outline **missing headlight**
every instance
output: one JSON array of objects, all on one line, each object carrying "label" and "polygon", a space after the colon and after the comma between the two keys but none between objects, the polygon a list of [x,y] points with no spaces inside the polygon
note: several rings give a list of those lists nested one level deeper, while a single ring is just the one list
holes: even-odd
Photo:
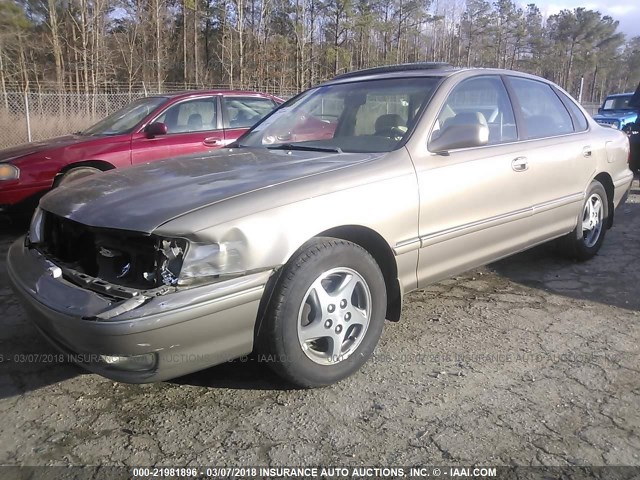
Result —
[{"label": "missing headlight", "polygon": [[[178,238],[166,238],[134,232],[89,227],[74,221],[45,212],[44,227],[38,226],[43,222],[35,216],[32,226],[34,233],[42,232],[42,239],[34,246],[66,271],[68,279],[77,283],[82,274],[109,284],[140,290],[152,290],[159,287],[176,286],[187,247],[187,240]],[[86,282],[81,282],[84,287]]]},{"label": "missing headlight", "polygon": [[159,243],[158,250],[160,254],[158,265],[159,276],[163,284],[169,286],[177,285],[182,265],[184,253],[184,241],[180,241],[180,245],[178,240],[161,240]]}]

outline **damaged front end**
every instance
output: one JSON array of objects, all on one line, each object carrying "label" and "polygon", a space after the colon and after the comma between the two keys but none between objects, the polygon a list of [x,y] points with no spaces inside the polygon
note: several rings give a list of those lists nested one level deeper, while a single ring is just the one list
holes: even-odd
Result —
[{"label": "damaged front end", "polygon": [[254,326],[263,292],[272,271],[244,272],[239,270],[245,250],[239,251],[236,247],[245,243],[240,235],[230,236],[217,242],[209,236],[193,235],[183,238],[177,235],[136,232],[89,226],[43,210],[36,210],[28,236],[10,245],[7,260],[7,272],[10,284],[29,312],[29,317],[48,340],[73,361],[92,371],[116,380],[137,383],[169,379],[218,364],[252,351]]},{"label": "damaged front end", "polygon": [[52,263],[49,274],[55,278],[61,277],[65,280],[82,288],[99,294],[111,300],[112,307],[92,318],[107,320],[128,312],[146,303],[149,299],[187,288],[237,277],[248,273],[243,263],[243,241],[237,238],[218,243],[210,243],[184,238],[169,238],[152,234],[88,226],[37,208],[33,217],[30,229],[25,241],[28,248],[36,250]]},{"label": "damaged front end", "polygon": [[152,296],[161,295],[169,292],[177,286],[182,265],[188,242],[182,238],[171,239],[131,232],[89,227],[38,209],[33,218],[29,234],[26,241],[30,248],[35,248],[60,268],[60,274],[67,280],[79,286],[116,299],[129,299],[139,295]]}]

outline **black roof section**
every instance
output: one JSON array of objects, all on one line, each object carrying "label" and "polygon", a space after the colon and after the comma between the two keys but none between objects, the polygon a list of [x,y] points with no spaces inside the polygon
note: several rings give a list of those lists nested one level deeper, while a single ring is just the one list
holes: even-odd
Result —
[{"label": "black roof section", "polygon": [[455,68],[447,62],[417,62],[415,63],[409,63],[376,67],[350,72],[339,75],[333,78],[333,80],[337,80],[361,76],[379,74],[408,71],[423,70],[451,70]]}]

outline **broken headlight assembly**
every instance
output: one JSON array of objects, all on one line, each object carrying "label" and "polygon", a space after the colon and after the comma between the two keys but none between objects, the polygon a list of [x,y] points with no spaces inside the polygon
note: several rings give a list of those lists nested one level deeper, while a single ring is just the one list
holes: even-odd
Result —
[{"label": "broken headlight assembly", "polygon": [[229,241],[231,242],[207,243],[190,242],[181,269],[178,284],[180,286],[187,286],[210,282],[218,280],[222,276],[230,276],[243,274],[245,270],[243,263],[242,247],[242,243],[238,241]]},{"label": "broken headlight assembly", "polygon": [[158,286],[163,285],[170,286],[174,286],[178,284],[179,277],[187,244],[186,240],[178,239],[168,239],[160,238],[156,246],[157,252],[154,268],[147,272],[143,272],[144,279]]},{"label": "broken headlight assembly", "polygon": [[214,282],[221,277],[244,274],[245,241],[233,239],[218,243],[204,242],[198,239],[190,239],[141,234],[136,232],[89,227],[74,221],[44,211],[39,208],[34,213],[25,245],[30,248],[35,248],[61,268],[65,278],[80,286],[124,298],[130,298],[137,290],[150,292],[169,287],[190,286]]}]

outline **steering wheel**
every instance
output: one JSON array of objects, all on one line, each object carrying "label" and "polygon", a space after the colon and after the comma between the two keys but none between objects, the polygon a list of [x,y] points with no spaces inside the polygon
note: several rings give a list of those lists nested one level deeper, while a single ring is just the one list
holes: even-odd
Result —
[{"label": "steering wheel", "polygon": [[406,132],[406,128],[403,130],[401,127],[394,126],[390,127],[387,127],[380,130],[375,133],[376,136],[380,136],[389,138],[393,140],[398,141],[402,139]]}]

